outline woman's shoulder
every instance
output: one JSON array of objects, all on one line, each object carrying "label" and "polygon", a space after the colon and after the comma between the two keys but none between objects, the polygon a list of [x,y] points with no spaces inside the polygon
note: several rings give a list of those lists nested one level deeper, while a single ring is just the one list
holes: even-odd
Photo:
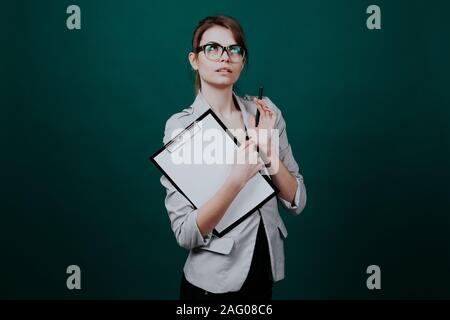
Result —
[{"label": "woman's shoulder", "polygon": [[191,105],[188,107],[182,107],[180,111],[174,113],[168,118],[166,122],[166,126],[169,125],[169,126],[173,124],[180,125],[184,124],[184,122],[188,121],[193,114],[193,106]]},{"label": "woman's shoulder", "polygon": [[169,117],[167,121],[175,121],[187,116],[191,115],[193,110],[191,105],[188,107],[184,107],[179,111],[174,113]]},{"label": "woman's shoulder", "polygon": [[181,131],[183,129],[188,126],[191,120],[193,114],[193,110],[192,106],[182,108],[182,110],[172,114],[166,121],[165,126],[163,142],[166,143],[173,135],[175,130]]}]

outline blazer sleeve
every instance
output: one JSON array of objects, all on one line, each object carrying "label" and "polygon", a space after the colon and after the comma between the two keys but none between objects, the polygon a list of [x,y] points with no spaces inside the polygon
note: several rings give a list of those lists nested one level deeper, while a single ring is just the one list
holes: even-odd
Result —
[{"label": "blazer sleeve", "polygon": [[[189,201],[182,195],[165,175],[162,175],[160,179],[161,184],[165,187],[166,191],[165,201],[165,205],[171,224],[172,229],[178,244],[182,247],[189,250],[198,247],[207,245],[211,239],[212,233],[210,233],[204,237],[202,235],[197,224],[197,219],[198,209],[195,209]],[[165,144],[171,140],[174,130],[179,129],[183,129],[182,125],[175,115],[167,120],[164,133],[163,144]]]},{"label": "blazer sleeve", "polygon": [[306,203],[306,190],[303,177],[299,172],[299,167],[293,156],[292,149],[288,140],[286,127],[286,123],[282,115],[281,111],[269,98],[265,97],[265,99],[268,103],[277,113],[277,118],[275,126],[279,131],[279,157],[288,170],[297,180],[297,189],[292,203],[283,198],[278,195],[277,197],[280,201],[285,209],[292,214],[297,215],[301,213],[305,207]]}]

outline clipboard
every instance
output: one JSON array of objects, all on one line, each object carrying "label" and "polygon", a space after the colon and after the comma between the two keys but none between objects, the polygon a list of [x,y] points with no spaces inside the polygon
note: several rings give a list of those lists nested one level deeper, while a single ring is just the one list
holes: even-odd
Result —
[{"label": "clipboard", "polygon": [[[212,109],[208,109],[189,125],[150,157],[151,161],[174,186],[191,204],[195,209],[199,208],[215,194],[227,179],[232,168],[232,164],[227,163],[217,164],[193,163],[189,164],[177,163],[172,159],[175,153],[182,153],[191,150],[195,139],[201,139],[204,131],[213,128],[218,130],[222,136],[225,144],[225,151],[234,153],[239,145],[238,141],[213,111]],[[279,192],[278,188],[274,185],[270,178],[258,172],[251,178],[241,190],[230,205],[222,218],[213,230],[213,234],[219,237],[223,236],[255,212]],[[204,147],[201,151],[203,156]]]}]

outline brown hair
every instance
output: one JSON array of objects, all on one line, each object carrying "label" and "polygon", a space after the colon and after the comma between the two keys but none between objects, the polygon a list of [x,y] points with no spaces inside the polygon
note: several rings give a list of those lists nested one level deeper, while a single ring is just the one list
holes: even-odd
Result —
[{"label": "brown hair", "polygon": [[[196,48],[199,47],[200,42],[204,32],[210,28],[214,26],[221,26],[226,28],[231,31],[236,42],[239,45],[245,50],[245,54],[244,65],[248,64],[248,50],[243,29],[239,22],[235,18],[228,16],[221,15],[219,16],[209,16],[200,21],[198,25],[193,34],[192,41],[192,52],[196,52]],[[201,89],[201,83],[199,73],[196,69],[195,82],[195,94]]]}]

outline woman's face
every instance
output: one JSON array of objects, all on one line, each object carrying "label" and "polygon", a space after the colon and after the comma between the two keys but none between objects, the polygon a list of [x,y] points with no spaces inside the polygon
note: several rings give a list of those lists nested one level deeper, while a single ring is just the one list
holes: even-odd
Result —
[{"label": "woman's face", "polygon": [[[218,61],[212,61],[206,57],[204,52],[202,51],[196,54],[192,52],[188,54],[191,65],[194,70],[198,70],[201,80],[201,81],[218,88],[225,88],[233,85],[238,80],[241,71],[244,65],[244,61],[237,62],[231,61],[227,51],[225,50]],[[213,26],[204,32],[200,41],[199,46],[204,45],[210,42],[214,42],[226,47],[232,45],[236,44],[236,42],[231,31],[221,26]],[[222,48],[219,48],[221,53]]]}]

